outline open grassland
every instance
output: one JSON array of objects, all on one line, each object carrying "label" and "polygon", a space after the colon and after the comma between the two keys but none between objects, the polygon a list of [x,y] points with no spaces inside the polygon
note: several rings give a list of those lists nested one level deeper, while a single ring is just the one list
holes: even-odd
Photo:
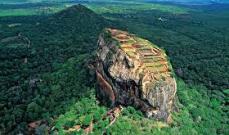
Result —
[{"label": "open grassland", "polygon": [[[91,9],[97,13],[101,14],[108,13],[117,13],[115,14],[124,13],[131,13],[135,12],[151,10],[155,10],[163,12],[166,12],[174,14],[186,14],[192,9],[181,7],[182,6],[164,4],[154,3],[147,3],[132,1],[117,1],[115,2],[100,2],[80,3]],[[0,17],[9,16],[20,16],[37,15],[52,14],[64,9],[74,4],[79,4],[77,3],[69,3],[65,2],[67,3],[51,4],[42,4],[38,3],[38,4],[35,3],[23,5],[16,5],[18,4],[12,5],[0,5]]]},{"label": "open grassland", "polygon": [[32,3],[30,7],[29,4],[25,6],[19,5],[10,5],[4,6],[6,5],[0,5],[0,17],[11,16],[23,16],[40,15],[46,15],[55,13],[64,9],[72,5],[70,4],[54,4],[44,5],[46,4],[39,5],[33,4]]},{"label": "open grassland", "polygon": [[36,10],[28,9],[6,9],[8,10],[4,9],[0,9],[0,17],[7,16],[23,16],[32,15],[36,15],[37,13],[37,11]]},{"label": "open grassland", "polygon": [[93,10],[97,13],[103,14],[106,13],[117,13],[121,14],[137,12],[140,11],[155,10],[163,12],[168,12],[174,14],[186,14],[191,9],[185,8],[184,8],[177,6],[173,5],[157,4],[135,3],[131,3],[125,4],[127,3],[123,3],[119,2],[121,3],[112,4],[102,3],[98,4],[96,3],[90,4],[86,4],[86,6]]}]

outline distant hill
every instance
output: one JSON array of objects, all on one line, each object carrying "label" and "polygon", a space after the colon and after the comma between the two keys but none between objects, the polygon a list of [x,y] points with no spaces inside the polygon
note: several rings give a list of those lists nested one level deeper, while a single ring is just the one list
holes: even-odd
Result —
[{"label": "distant hill", "polygon": [[[82,5],[78,4],[80,5],[75,5],[55,14],[50,16],[46,19],[42,21],[40,25],[38,27],[39,35],[33,35],[36,36],[42,36],[41,38],[52,35],[52,38],[47,38],[47,41],[49,41],[52,43],[55,41],[59,43],[61,43],[64,41],[68,41],[68,44],[72,45],[72,41],[70,40],[77,40],[81,42],[86,41],[84,42],[88,41],[92,42],[86,45],[91,45],[92,43],[96,43],[97,37],[97,36],[101,31],[104,28],[110,24],[111,23],[101,16],[95,13],[91,10]],[[93,46],[87,48],[87,50],[93,49]]]},{"label": "distant hill", "polygon": [[101,16],[97,14],[91,10],[80,4],[76,5],[75,5],[64,10],[53,15],[50,19],[55,22],[61,24],[65,26],[77,27],[84,28],[91,28],[89,31],[98,27],[101,25],[103,25],[108,22]]},{"label": "distant hill", "polygon": [[106,24],[108,23],[105,18],[95,13],[91,10],[82,5],[78,4],[79,5],[75,5],[64,10],[55,14],[49,18],[46,22],[52,25],[49,27],[58,27],[57,31],[58,30],[59,31],[61,27],[60,26],[66,27],[72,29],[68,29],[64,28],[63,30],[60,31],[62,32],[66,30],[69,32],[71,32],[68,30],[76,31],[83,34],[85,34],[81,32],[90,32],[95,31],[102,28]]}]

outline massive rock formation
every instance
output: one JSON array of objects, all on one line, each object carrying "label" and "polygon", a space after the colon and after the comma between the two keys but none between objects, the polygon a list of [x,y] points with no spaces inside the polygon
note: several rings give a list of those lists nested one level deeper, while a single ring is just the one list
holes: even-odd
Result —
[{"label": "massive rock formation", "polygon": [[173,108],[174,100],[176,92],[176,81],[173,75],[172,69],[170,64],[164,51],[148,41],[126,32],[114,29],[106,29],[99,37],[97,54],[96,67],[96,73],[98,85],[97,90],[97,96],[102,102],[112,106],[120,105],[130,105],[136,107],[134,108],[139,109],[148,117],[153,117],[157,119],[162,119],[167,121]]}]

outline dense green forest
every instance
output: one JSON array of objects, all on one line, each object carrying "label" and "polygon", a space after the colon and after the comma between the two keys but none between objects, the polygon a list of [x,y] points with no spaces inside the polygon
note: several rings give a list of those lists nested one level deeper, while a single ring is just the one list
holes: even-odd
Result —
[{"label": "dense green forest", "polygon": [[[16,132],[21,129],[23,132],[26,127],[26,123],[40,118],[53,116],[61,114],[65,109],[67,104],[76,100],[87,92],[89,88],[87,85],[91,85],[88,75],[86,62],[90,55],[96,48],[97,36],[108,23],[106,20],[84,7],[78,6],[45,18],[35,16],[29,19],[22,17],[17,18],[17,22],[27,20],[28,24],[24,24],[20,27],[9,27],[3,22],[15,21],[10,18],[2,19],[3,25],[2,23],[1,39],[3,39],[1,43],[1,109],[1,113],[4,117],[1,117],[1,127],[7,132]],[[30,40],[30,45],[25,41],[23,41],[23,36]],[[75,23],[74,20],[80,20]]]},{"label": "dense green forest", "polygon": [[[39,120],[43,120],[47,123],[42,125],[35,131],[37,135],[49,133],[54,134],[66,134],[64,130],[78,124],[85,126],[90,120],[99,121],[94,130],[93,134],[111,133],[118,134],[229,134],[228,120],[229,72],[229,29],[228,25],[229,19],[229,6],[220,4],[204,6],[188,6],[161,4],[155,4],[149,5],[145,3],[139,4],[112,3],[100,2],[93,2],[84,4],[91,9],[88,9],[82,5],[74,6],[53,14],[28,16],[20,13],[20,16],[5,16],[0,18],[0,130],[0,134],[16,134],[20,133],[29,134],[28,127],[28,123]],[[123,112],[115,124],[106,129],[107,120],[99,120],[108,108],[99,104],[95,97],[95,81],[93,71],[88,68],[88,64],[93,60],[97,44],[98,34],[106,27],[111,27],[126,30],[148,39],[159,46],[165,49],[170,59],[177,76],[178,84],[177,101],[176,105],[179,110],[173,114],[174,122],[170,125],[150,119],[145,119],[142,113],[130,107],[124,108]],[[81,130],[72,134],[82,134]]]}]

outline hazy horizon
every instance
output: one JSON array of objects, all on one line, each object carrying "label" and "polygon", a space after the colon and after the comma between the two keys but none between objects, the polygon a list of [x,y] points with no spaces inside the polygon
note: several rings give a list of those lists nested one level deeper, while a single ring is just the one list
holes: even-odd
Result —
[{"label": "hazy horizon", "polygon": [[[134,0],[137,1],[146,1],[151,2],[149,1],[154,2],[170,2],[179,3],[190,4],[188,3],[193,4],[202,4],[219,3],[229,3],[229,1],[227,0]],[[74,2],[81,1],[105,1],[103,0],[1,0],[0,4],[14,4],[27,3],[31,3],[48,2],[69,2],[76,1]],[[119,0],[106,0],[106,2],[113,1],[121,1]],[[124,0],[127,1],[129,0]]]}]

